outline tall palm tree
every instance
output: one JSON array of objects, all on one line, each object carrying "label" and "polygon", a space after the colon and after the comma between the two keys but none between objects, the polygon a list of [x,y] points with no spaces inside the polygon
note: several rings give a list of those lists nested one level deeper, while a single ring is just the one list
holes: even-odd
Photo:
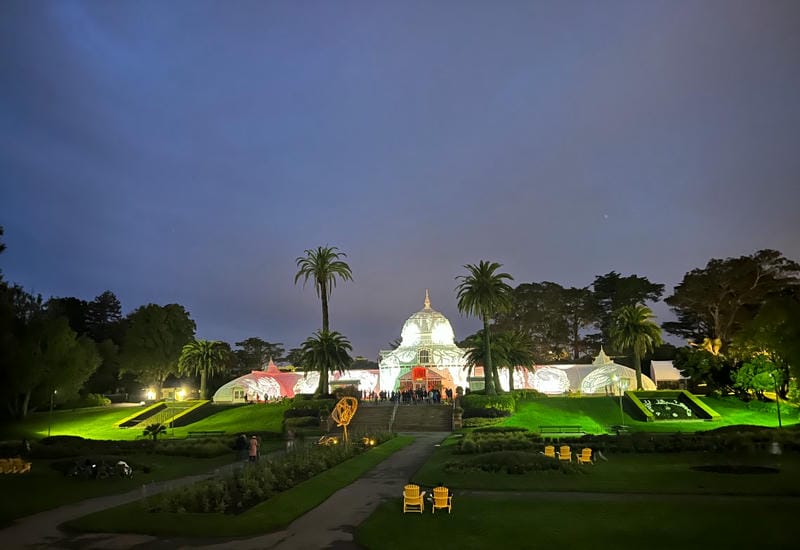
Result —
[{"label": "tall palm tree", "polygon": [[617,311],[610,333],[613,345],[620,350],[632,350],[634,366],[636,371],[637,389],[642,390],[641,359],[648,351],[652,351],[662,344],[661,329],[656,323],[651,320],[655,317],[652,311],[644,305],[639,304],[632,306],[626,306]]},{"label": "tall palm tree", "polygon": [[481,260],[477,265],[469,264],[463,266],[469,273],[455,278],[460,281],[457,287],[458,310],[463,314],[480,317],[483,323],[483,330],[485,341],[485,360],[484,369],[485,389],[486,395],[496,395],[497,391],[494,381],[494,373],[491,355],[490,320],[500,313],[508,310],[512,303],[512,288],[504,281],[513,280],[512,276],[506,273],[496,273],[503,266],[498,263]]},{"label": "tall palm tree", "polygon": [[178,363],[178,372],[183,375],[200,375],[200,399],[206,399],[206,387],[207,377],[223,370],[227,367],[229,349],[222,341],[195,340],[183,346]]},{"label": "tall palm tree", "polygon": [[342,335],[336,331],[332,332],[321,330],[316,332],[301,344],[301,348],[303,356],[303,365],[308,369],[320,372],[319,386],[315,392],[315,396],[323,395],[328,393],[328,379],[330,370],[343,371],[353,362],[349,354],[352,349],[351,343]]},{"label": "tall palm tree", "polygon": [[322,308],[322,332],[329,332],[328,299],[332,288],[336,286],[337,278],[344,281],[353,279],[350,266],[340,259],[346,257],[345,253],[339,252],[337,247],[321,246],[314,249],[308,249],[304,251],[305,255],[295,259],[298,270],[294,280],[295,284],[303,277],[304,285],[312,278],[317,295],[321,298]]}]

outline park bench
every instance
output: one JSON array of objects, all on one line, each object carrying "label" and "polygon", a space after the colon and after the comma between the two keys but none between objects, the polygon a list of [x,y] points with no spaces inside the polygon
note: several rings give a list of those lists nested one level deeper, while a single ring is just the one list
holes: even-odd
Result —
[{"label": "park bench", "polygon": [[188,438],[201,438],[219,436],[223,436],[226,432],[223,430],[218,430],[216,431],[189,431],[187,435]]},{"label": "park bench", "polygon": [[617,435],[630,433],[630,429],[629,426],[623,425],[612,425],[607,427],[607,431],[610,433],[613,433]]},{"label": "park bench", "polygon": [[541,436],[568,435],[584,435],[585,431],[578,425],[546,425],[542,426],[539,426],[539,432]]}]

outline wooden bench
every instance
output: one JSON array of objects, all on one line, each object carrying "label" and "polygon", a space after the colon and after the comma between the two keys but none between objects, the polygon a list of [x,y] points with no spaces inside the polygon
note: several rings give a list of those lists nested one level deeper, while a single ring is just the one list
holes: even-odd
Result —
[{"label": "wooden bench", "polygon": [[584,435],[585,432],[580,425],[545,425],[543,426],[539,426],[539,431],[540,435],[545,436],[570,435]]},{"label": "wooden bench", "polygon": [[219,436],[223,436],[226,432],[223,430],[219,430],[217,431],[189,431],[187,435],[188,438],[199,438]]}]

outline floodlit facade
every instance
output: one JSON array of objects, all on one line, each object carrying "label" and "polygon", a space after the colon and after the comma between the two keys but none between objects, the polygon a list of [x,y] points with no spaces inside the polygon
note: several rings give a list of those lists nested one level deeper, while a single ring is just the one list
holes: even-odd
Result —
[{"label": "floodlit facade", "polygon": [[[380,351],[379,369],[357,369],[330,373],[330,390],[343,386],[353,386],[366,394],[420,389],[427,390],[436,389],[440,390],[461,388],[482,389],[482,367],[475,367],[474,378],[468,378],[465,351],[456,345],[454,332],[448,319],[441,313],[432,309],[429,295],[426,289],[423,308],[410,316],[401,329],[401,343],[396,349]],[[545,394],[560,395],[579,392],[585,395],[616,395],[627,390],[636,388],[636,377],[633,369],[614,363],[602,349],[591,365],[540,365],[514,369],[514,389],[534,389]],[[312,393],[316,390],[319,380],[319,373],[282,373],[271,360],[266,370],[252,372],[229,382],[218,389],[213,398],[215,402],[255,402]],[[502,388],[507,391],[509,387],[508,368],[499,368],[499,375]],[[656,384],[643,374],[642,381],[644,390],[656,390]]]},{"label": "floodlit facade", "polygon": [[381,390],[386,391],[414,389],[439,389],[461,387],[466,388],[468,383],[464,351],[455,344],[455,335],[449,320],[441,313],[432,309],[428,291],[426,290],[423,309],[415,313],[405,321],[401,333],[401,343],[395,350],[381,351],[379,365]]}]

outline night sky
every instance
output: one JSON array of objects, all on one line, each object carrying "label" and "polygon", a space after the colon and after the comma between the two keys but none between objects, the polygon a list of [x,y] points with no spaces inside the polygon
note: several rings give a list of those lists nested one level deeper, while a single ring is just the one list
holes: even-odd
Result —
[{"label": "night sky", "polygon": [[[373,359],[397,337],[407,316],[422,308],[425,288],[430,288],[433,307],[449,317],[460,340],[480,326],[458,314],[454,289],[463,265],[485,259],[501,262],[517,283],[546,280],[581,288],[611,269],[666,284],[668,296],[686,272],[709,261],[772,247],[800,261],[800,2],[795,1],[460,1],[268,2],[2,0],[0,4],[0,220],[8,249],[0,258],[4,277],[44,296],[75,296],[89,300],[109,288],[121,299],[125,314],[145,303],[181,303],[197,323],[198,337],[234,342],[253,335],[294,348],[321,325],[320,303],[311,287],[294,286],[295,259],[304,249],[329,244],[346,251],[355,279],[333,289],[330,325],[353,341],[354,353]],[[657,304],[658,321],[669,320],[667,307]]]}]

